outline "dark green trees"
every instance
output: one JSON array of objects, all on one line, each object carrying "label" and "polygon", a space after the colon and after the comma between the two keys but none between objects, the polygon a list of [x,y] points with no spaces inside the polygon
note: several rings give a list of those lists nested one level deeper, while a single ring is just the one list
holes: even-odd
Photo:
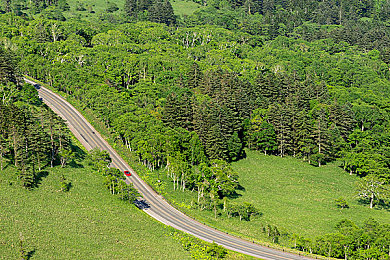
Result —
[{"label": "dark green trees", "polygon": [[156,0],[156,2],[151,5],[148,10],[149,20],[153,22],[161,23],[165,23],[167,25],[173,25],[176,23],[176,19],[173,10],[171,3],[167,0],[162,1],[158,0]]},{"label": "dark green trees", "polygon": [[167,25],[172,25],[176,24],[176,19],[171,3],[167,0],[153,0],[155,1],[147,0],[126,0],[123,8],[128,18],[135,20],[139,17],[144,17],[143,12],[147,10],[148,19],[153,22],[159,23],[163,23]]},{"label": "dark green trees", "polygon": [[7,82],[17,83],[17,77],[18,77],[17,73],[16,64],[12,54],[8,51],[1,47],[0,48],[0,84],[4,84]]},{"label": "dark green trees", "polygon": [[127,16],[130,17],[136,17],[137,15],[138,10],[137,9],[137,1],[135,0],[126,0],[124,6],[124,10]]}]

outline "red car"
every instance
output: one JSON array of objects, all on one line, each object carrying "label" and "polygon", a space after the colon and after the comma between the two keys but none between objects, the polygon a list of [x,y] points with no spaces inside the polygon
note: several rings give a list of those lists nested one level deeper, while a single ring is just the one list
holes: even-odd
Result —
[{"label": "red car", "polygon": [[126,176],[131,176],[131,173],[129,171],[125,170],[124,173]]}]

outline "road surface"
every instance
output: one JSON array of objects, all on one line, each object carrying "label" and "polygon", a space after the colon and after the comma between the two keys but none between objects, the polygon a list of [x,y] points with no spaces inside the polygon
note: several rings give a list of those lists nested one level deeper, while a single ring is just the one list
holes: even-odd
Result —
[{"label": "road surface", "polygon": [[223,246],[228,249],[263,259],[269,260],[304,259],[311,259],[305,257],[261,246],[257,244],[235,237],[214,229],[198,222],[182,213],[166,202],[162,196],[158,194],[139,177],[136,173],[115,151],[100,135],[81,114],[62,97],[46,88],[32,81],[25,79],[26,82],[34,85],[38,91],[40,97],[49,107],[63,118],[67,123],[71,131],[82,144],[89,150],[98,147],[109,152],[112,159],[112,166],[122,170],[120,171],[129,170],[133,175],[127,178],[127,182],[132,182],[135,187],[143,196],[149,207],[144,209],[145,212],[159,221],[165,224],[193,235],[203,240],[216,243]]}]

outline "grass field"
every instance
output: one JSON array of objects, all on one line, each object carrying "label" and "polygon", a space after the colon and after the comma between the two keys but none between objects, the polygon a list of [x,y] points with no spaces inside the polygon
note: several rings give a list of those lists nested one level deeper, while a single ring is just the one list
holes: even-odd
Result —
[{"label": "grass field", "polygon": [[[97,18],[98,14],[105,13],[106,13],[106,9],[108,5],[107,2],[115,3],[119,9],[118,11],[114,12],[114,14],[118,14],[118,13],[122,12],[125,1],[125,0],[108,1],[104,0],[96,0],[98,1],[90,0],[66,0],[70,7],[70,10],[63,13],[66,18],[81,16],[79,17],[89,19],[93,18]],[[81,2],[86,10],[84,11],[76,11],[76,2]],[[90,7],[93,12],[88,12]]]},{"label": "grass field", "polygon": [[[262,241],[266,240],[260,229],[263,224],[269,224],[276,225],[279,229],[310,238],[327,233],[333,232],[336,223],[344,219],[349,219],[360,225],[371,216],[381,223],[390,223],[390,211],[386,209],[369,209],[367,205],[360,203],[356,196],[354,184],[357,180],[355,176],[350,176],[335,164],[327,165],[320,168],[311,166],[305,162],[292,158],[282,158],[274,156],[265,156],[258,152],[252,151],[247,151],[247,158],[233,163],[233,167],[239,174],[239,180],[244,189],[238,191],[239,197],[233,201],[245,201],[253,203],[263,214],[250,221],[241,221],[237,218],[227,218],[223,215],[215,220],[213,212],[207,211],[201,211],[187,207],[195,197],[197,193],[173,191],[170,180],[165,179],[161,189],[165,196],[184,211],[202,221],[222,230],[256,240]],[[340,210],[336,205],[335,200],[343,196],[351,208]],[[152,183],[155,178],[155,173],[149,173],[146,177]]]},{"label": "grass field", "polygon": [[[360,203],[356,195],[355,184],[357,178],[350,175],[337,166],[337,163],[318,168],[293,158],[283,158],[272,156],[265,156],[257,152],[249,151],[247,158],[233,164],[234,169],[240,173],[240,183],[246,189],[238,200],[251,201],[262,210],[264,220],[305,236],[310,237],[328,232],[332,232],[335,224],[341,220],[346,218],[360,224],[368,218],[372,217],[383,223],[390,223],[390,211],[385,209],[369,209],[367,205]],[[336,207],[335,199],[344,197],[351,208],[341,210]]]},{"label": "grass field", "polygon": [[201,5],[198,4],[191,1],[172,0],[171,1],[171,3],[174,10],[175,15],[179,16],[190,15],[201,8]]},{"label": "grass field", "polygon": [[[47,169],[39,187],[29,192],[18,185],[13,167],[0,172],[0,259],[19,259],[19,238],[22,233],[26,250],[35,259],[189,259],[190,255],[178,242],[168,236],[170,229],[152,219],[134,206],[123,202],[111,195],[102,184],[101,177],[92,172],[90,168],[59,168]],[[72,183],[72,187],[68,193],[58,192],[60,188],[60,177],[63,173]]]},{"label": "grass field", "polygon": [[[97,18],[98,14],[102,13],[106,13],[107,1],[97,0],[99,1],[87,0],[66,0],[70,7],[69,11],[64,12],[64,16],[67,18],[80,16],[85,18],[90,19]],[[175,15],[179,16],[190,15],[195,11],[200,9],[202,6],[198,4],[191,1],[175,0],[171,0],[171,3],[174,10]],[[116,4],[119,9],[118,11],[114,12],[114,14],[119,14],[122,12],[125,0],[120,0],[116,1],[108,1]],[[87,11],[75,11],[76,6],[76,2],[81,2]],[[92,8],[93,12],[88,12],[88,8]]]}]

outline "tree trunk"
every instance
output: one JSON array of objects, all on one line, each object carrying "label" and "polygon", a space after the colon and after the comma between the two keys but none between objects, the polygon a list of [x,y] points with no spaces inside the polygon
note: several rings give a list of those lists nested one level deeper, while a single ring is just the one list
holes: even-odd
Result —
[{"label": "tree trunk", "polygon": [[370,201],[370,207],[372,210],[373,206],[374,198],[374,194],[371,194]]},{"label": "tree trunk", "polygon": [[53,168],[53,164],[55,155],[54,146],[54,138],[53,129],[51,125],[50,127],[50,131],[51,147],[51,168]]}]

